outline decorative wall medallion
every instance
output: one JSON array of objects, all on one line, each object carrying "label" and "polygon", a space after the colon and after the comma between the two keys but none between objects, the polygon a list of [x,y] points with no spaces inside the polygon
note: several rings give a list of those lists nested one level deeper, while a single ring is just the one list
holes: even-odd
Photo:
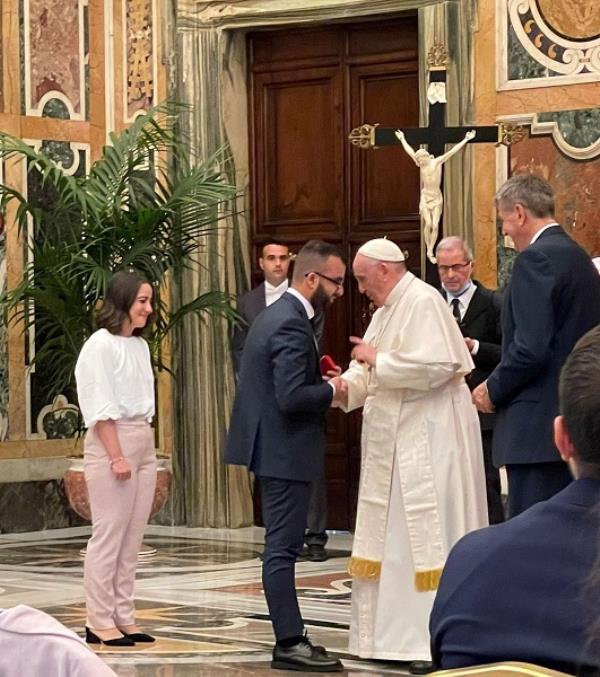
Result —
[{"label": "decorative wall medallion", "polygon": [[[500,89],[556,85],[574,82],[600,80],[600,4],[595,0],[497,0],[497,15],[500,23],[498,60]],[[529,58],[534,63],[527,63]]]},{"label": "decorative wall medallion", "polygon": [[574,39],[589,40],[600,35],[600,4],[595,0],[537,0],[540,12],[545,21],[554,31],[563,36],[569,36]]},{"label": "decorative wall medallion", "polygon": [[37,419],[37,428],[39,436],[46,439],[64,439],[74,437],[81,428],[80,417],[80,413],[77,406],[68,402],[67,398],[63,395],[59,395],[54,398],[52,403],[42,408],[39,413]]},{"label": "decorative wall medallion", "polygon": [[154,21],[156,14],[154,0],[129,0],[123,3],[123,17],[125,53],[124,73],[126,78],[124,91],[125,97],[124,105],[126,121],[132,121],[136,115],[146,110],[156,103],[157,54],[156,43],[156,31]]},{"label": "decorative wall medallion", "polygon": [[87,0],[23,0],[22,55],[24,83],[24,111],[25,115],[55,117],[82,120],[86,118],[86,108],[87,32]]}]

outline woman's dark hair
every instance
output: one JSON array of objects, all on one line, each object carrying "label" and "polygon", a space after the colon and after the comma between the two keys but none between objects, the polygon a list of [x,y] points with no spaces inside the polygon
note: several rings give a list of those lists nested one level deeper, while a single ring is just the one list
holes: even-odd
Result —
[{"label": "woman's dark hair", "polygon": [[[117,272],[110,279],[102,306],[96,313],[95,322],[98,329],[105,328],[112,334],[120,334],[124,322],[129,319],[129,311],[137,296],[141,285],[145,283],[150,284],[148,280],[137,271],[132,269]],[[146,325],[142,328],[133,329],[133,335],[143,335],[155,320],[154,311],[148,318]]]}]

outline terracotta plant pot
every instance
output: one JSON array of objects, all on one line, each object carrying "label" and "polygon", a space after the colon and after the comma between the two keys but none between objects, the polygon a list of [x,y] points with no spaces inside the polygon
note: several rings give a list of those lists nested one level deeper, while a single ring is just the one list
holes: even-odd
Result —
[{"label": "terracotta plant pot", "polygon": [[[87,521],[91,521],[91,512],[87,487],[84,475],[83,458],[73,458],[70,466],[63,476],[66,495],[72,509],[81,517]],[[155,516],[165,504],[169,493],[172,477],[172,472],[170,468],[170,458],[158,457],[157,480],[154,498],[151,510],[151,517]],[[141,557],[155,554],[156,549],[143,545],[140,553]]]}]

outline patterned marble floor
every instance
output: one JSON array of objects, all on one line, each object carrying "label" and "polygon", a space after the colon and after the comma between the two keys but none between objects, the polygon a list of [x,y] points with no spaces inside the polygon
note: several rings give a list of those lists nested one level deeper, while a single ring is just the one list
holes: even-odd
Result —
[{"label": "patterned marble floor", "polygon": [[[247,676],[251,674],[290,675],[287,671],[271,670],[269,666],[273,638],[260,580],[260,554],[263,535],[259,528],[235,530],[193,529],[150,526],[144,543],[156,549],[156,556],[140,559],[136,589],[137,618],[142,627],[158,637],[157,643],[150,648],[111,650],[103,646],[98,652],[120,677]],[[89,528],[77,528],[0,536],[0,609],[24,603],[44,610],[78,633],[83,633],[85,617],[80,549],[85,546]],[[373,677],[377,675],[406,674],[406,664],[357,660],[346,652],[350,607],[350,582],[345,571],[351,541],[347,534],[333,534],[328,545],[330,559],[322,564],[303,561],[297,563],[297,584],[303,616],[310,636],[343,660],[347,675]]]}]

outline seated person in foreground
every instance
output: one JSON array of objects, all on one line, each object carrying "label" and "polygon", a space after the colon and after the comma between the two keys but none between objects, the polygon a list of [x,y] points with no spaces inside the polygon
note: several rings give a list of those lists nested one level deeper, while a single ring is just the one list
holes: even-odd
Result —
[{"label": "seated person in foreground", "polygon": [[23,605],[19,605],[8,609],[0,609],[0,676],[47,677],[116,677],[115,672],[106,665],[99,657],[88,648],[82,639],[51,616],[37,609]]},{"label": "seated person in foreground", "polygon": [[458,542],[451,552],[444,569],[430,619],[433,661],[438,668],[446,669],[503,661],[524,661],[575,674],[600,665],[600,648],[591,638],[592,628],[600,613],[598,584],[592,584],[591,576],[598,553],[600,512],[600,361],[600,326],[587,333],[576,345],[560,374],[560,415],[555,420],[554,438],[561,456],[569,465],[576,480],[547,501],[538,503],[508,522],[469,533]]}]

